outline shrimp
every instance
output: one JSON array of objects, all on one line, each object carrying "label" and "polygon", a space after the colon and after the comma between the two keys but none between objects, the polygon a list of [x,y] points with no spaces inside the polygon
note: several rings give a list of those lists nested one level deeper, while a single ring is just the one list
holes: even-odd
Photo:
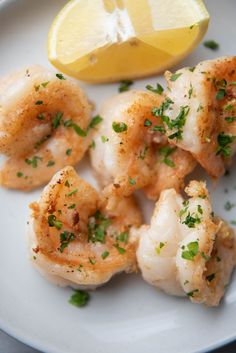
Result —
[{"label": "shrimp", "polygon": [[224,174],[225,168],[230,162],[232,156],[235,152],[236,146],[236,57],[223,57],[218,59],[200,62],[195,68],[183,68],[173,75],[168,71],[164,74],[168,84],[167,91],[167,97],[164,103],[156,110],[156,114],[161,115],[166,129],[166,133],[170,141],[182,149],[191,153],[212,178],[218,178]]},{"label": "shrimp", "polygon": [[209,306],[217,306],[224,294],[225,286],[229,283],[231,274],[235,265],[236,255],[236,245],[234,232],[226,223],[213,215],[208,192],[204,182],[191,181],[185,191],[190,198],[186,201],[173,189],[163,191],[156,205],[150,226],[145,225],[137,229],[133,228],[131,232],[132,237],[140,238],[137,253],[137,260],[143,276],[146,281],[170,294],[182,296],[187,295],[192,302],[203,303]]},{"label": "shrimp", "polygon": [[[111,195],[114,199],[116,195],[129,195],[135,190],[148,186],[146,193],[149,198],[155,199],[158,197],[160,190],[166,187],[166,185],[179,187],[182,186],[184,178],[195,166],[195,162],[191,154],[184,151],[180,151],[176,147],[169,144],[166,137],[159,132],[163,129],[161,119],[152,115],[152,108],[165,100],[162,95],[155,94],[151,92],[146,92],[133,90],[114,96],[105,102],[100,112],[103,121],[99,126],[94,137],[94,148],[90,150],[91,160],[92,165],[96,172],[101,184],[105,189],[104,194]],[[168,179],[161,176],[166,173],[170,175]],[[184,168],[179,167],[180,158]],[[175,163],[174,160],[178,161],[178,167]]]},{"label": "shrimp", "polygon": [[73,167],[65,167],[54,176],[42,193],[39,202],[31,203],[32,214],[29,231],[30,255],[34,266],[51,281],[62,286],[70,285],[79,288],[94,288],[105,283],[115,274],[123,271],[128,272],[136,271],[136,240],[129,240],[129,230],[132,225],[140,226],[141,220],[141,214],[132,197],[121,199],[117,209],[112,212],[108,211],[96,190],[77,175]]},{"label": "shrimp", "polygon": [[0,172],[0,184],[6,187],[23,190],[29,190],[49,181],[56,172],[68,164],[73,165],[80,161],[87,149],[91,140],[87,128],[90,122],[91,106],[83,92],[76,81],[66,78],[61,74],[56,74],[39,66],[34,66],[10,75],[0,81],[0,152],[8,157]]}]

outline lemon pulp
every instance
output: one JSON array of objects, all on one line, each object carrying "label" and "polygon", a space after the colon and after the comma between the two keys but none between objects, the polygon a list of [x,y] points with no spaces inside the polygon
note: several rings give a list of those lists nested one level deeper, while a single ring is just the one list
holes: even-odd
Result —
[{"label": "lemon pulp", "polygon": [[192,51],[202,38],[207,29],[209,16],[201,0],[72,0],[63,8],[54,21],[49,33],[48,50],[49,59],[51,63],[63,72],[67,74],[85,81],[98,82],[114,81],[119,79],[134,78],[157,73],[175,64]]}]

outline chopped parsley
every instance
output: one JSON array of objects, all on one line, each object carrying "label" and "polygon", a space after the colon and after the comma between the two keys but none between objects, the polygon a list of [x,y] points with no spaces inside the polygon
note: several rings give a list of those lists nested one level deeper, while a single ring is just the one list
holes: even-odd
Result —
[{"label": "chopped parsley", "polygon": [[69,231],[64,231],[64,232],[60,234],[60,247],[57,249],[62,253],[67,246],[68,248],[69,243],[74,240],[75,240],[75,236],[74,233],[68,232]]},{"label": "chopped parsley", "polygon": [[21,172],[17,172],[16,174],[18,178],[19,178],[23,177],[23,173]]},{"label": "chopped parsley", "polygon": [[107,218],[98,210],[94,215],[93,217],[90,217],[88,225],[88,241],[90,241],[94,243],[97,242],[105,243],[105,239],[107,232],[107,230],[111,223],[111,220]]},{"label": "chopped parsley", "polygon": [[147,118],[144,122],[144,126],[147,127],[151,126],[152,124],[152,122],[148,119]]},{"label": "chopped parsley", "polygon": [[25,159],[25,163],[32,166],[33,168],[37,168],[38,164],[38,161],[42,161],[42,157],[41,157],[36,156],[32,157],[32,159]]},{"label": "chopped parsley", "polygon": [[158,247],[155,249],[157,254],[160,255],[161,250],[165,245],[165,243],[161,242],[160,242]]},{"label": "chopped parsley", "polygon": [[54,227],[58,230],[60,230],[61,229],[63,224],[62,225],[62,221],[58,220],[57,220],[55,215],[52,214],[48,216],[48,223],[50,227]]},{"label": "chopped parsley", "polygon": [[156,87],[155,89],[152,85],[148,85],[147,84],[146,89],[154,93],[156,93],[160,95],[162,95],[162,94],[164,90],[164,88],[158,83],[157,82]]},{"label": "chopped parsley", "polygon": [[42,105],[43,103],[43,101],[41,100],[39,100],[35,102],[35,105]]},{"label": "chopped parsley", "polygon": [[225,157],[229,157],[231,154],[231,147],[230,145],[234,142],[235,138],[235,136],[227,135],[223,132],[219,134],[217,138],[218,144],[217,150],[216,151],[216,155],[222,154]]},{"label": "chopped parsley", "polygon": [[229,201],[227,201],[224,206],[224,208],[226,211],[230,211],[234,206],[235,208],[235,204],[234,204]]},{"label": "chopped parsley", "polygon": [[155,125],[152,129],[152,131],[157,132],[165,133],[166,131],[164,127],[163,126],[159,126]]},{"label": "chopped parsley", "polygon": [[41,113],[37,115],[37,119],[40,120],[45,120],[45,115],[42,113]]},{"label": "chopped parsley", "polygon": [[70,184],[68,180],[66,180],[65,185],[65,186],[70,187]]},{"label": "chopped parsley", "polygon": [[200,290],[196,289],[194,290],[193,290],[187,293],[187,296],[192,297],[194,297],[194,293],[200,292],[198,291]]},{"label": "chopped parsley", "polygon": [[213,40],[209,40],[207,41],[206,41],[202,44],[207,48],[208,48],[212,50],[217,50],[219,48],[219,44],[215,41]]},{"label": "chopped parsley", "polygon": [[86,137],[87,135],[87,131],[84,130],[75,123],[70,119],[65,121],[64,122],[64,126],[67,127],[72,127],[77,134],[82,137]]},{"label": "chopped parsley", "polygon": [[210,282],[215,278],[215,273],[213,273],[207,276],[206,277],[207,281]]},{"label": "chopped parsley", "polygon": [[121,242],[126,243],[128,242],[129,233],[126,231],[121,233],[116,237],[117,240]]},{"label": "chopped parsley", "polygon": [[182,252],[181,257],[186,260],[194,261],[194,257],[199,253],[199,245],[197,241],[193,241],[195,242],[191,242],[184,247],[184,250]]},{"label": "chopped parsley", "polygon": [[77,206],[76,205],[74,202],[72,205],[68,206],[68,209],[73,209]]},{"label": "chopped parsley", "polygon": [[182,74],[183,73],[174,73],[176,74],[172,74],[170,78],[170,81],[174,81],[173,82],[177,80]]},{"label": "chopped parsley", "polygon": [[110,253],[108,251],[104,251],[101,255],[101,256],[103,260],[107,258],[108,257]]},{"label": "chopped parsley", "polygon": [[174,133],[168,136],[169,139],[173,139],[176,138],[177,140],[181,140],[183,131],[182,129],[185,124],[186,120],[186,118],[190,110],[190,106],[182,106],[180,107],[180,111],[176,118],[172,119],[164,114],[166,110],[170,108],[171,104],[173,104],[173,101],[168,98],[166,98],[166,100],[161,104],[160,108],[154,108],[153,107],[152,112],[154,116],[160,116],[162,120],[167,126],[170,130],[176,129],[177,131]]},{"label": "chopped parsley", "polygon": [[46,88],[46,86],[51,82],[49,81],[45,82],[44,82],[38,85],[35,85],[34,87],[36,92],[39,91],[40,87],[40,86],[44,88]]},{"label": "chopped parsley", "polygon": [[89,293],[88,293],[85,291],[80,290],[76,290],[76,292],[72,295],[71,296],[69,300],[69,303],[76,307],[81,307],[85,306],[88,302],[90,297],[89,298]]},{"label": "chopped parsley", "polygon": [[203,259],[207,261],[210,260],[210,256],[208,256],[203,252],[200,253],[200,254]]},{"label": "chopped parsley", "polygon": [[175,164],[172,159],[168,158],[171,154],[175,152],[176,148],[177,147],[164,146],[159,149],[159,151],[160,155],[164,158],[160,161],[168,166],[173,168],[174,166],[175,168]]},{"label": "chopped parsley", "polygon": [[142,159],[143,160],[144,160],[147,154],[149,147],[147,146],[145,146],[143,150],[140,151],[138,158]]},{"label": "chopped parsley", "polygon": [[68,197],[73,195],[77,193],[78,191],[78,189],[75,189],[73,190],[67,194],[66,193],[66,197],[67,195]]},{"label": "chopped parsley", "polygon": [[89,128],[94,128],[100,123],[104,120],[103,119],[100,115],[97,115],[93,117],[89,125]]},{"label": "chopped parsley", "polygon": [[217,92],[216,97],[217,100],[221,100],[224,99],[224,98],[227,94],[225,89],[224,88],[220,88]]},{"label": "chopped parsley", "polygon": [[89,257],[89,261],[92,265],[96,264],[96,260]]},{"label": "chopped parsley", "polygon": [[101,141],[104,143],[109,141],[109,138],[106,136],[102,135],[101,137]]},{"label": "chopped parsley", "polygon": [[228,117],[225,117],[225,119],[228,123],[232,123],[232,122],[236,121],[236,116],[232,116]]},{"label": "chopped parsley", "polygon": [[62,73],[58,73],[57,72],[56,77],[61,80],[66,80],[66,79],[63,75]]},{"label": "chopped parsley", "polygon": [[134,185],[136,184],[136,180],[133,178],[129,177],[129,184]]},{"label": "chopped parsley", "polygon": [[127,124],[126,124],[123,122],[113,122],[112,125],[113,130],[117,133],[121,133],[127,131]]},{"label": "chopped parsley", "polygon": [[123,92],[128,91],[131,85],[133,85],[133,81],[131,80],[122,80],[120,83],[119,89],[118,89],[120,93]]},{"label": "chopped parsley", "polygon": [[47,167],[51,167],[51,166],[55,165],[55,161],[49,160],[51,161],[48,161]]},{"label": "chopped parsley", "polygon": [[190,82],[190,87],[188,91],[188,98],[190,99],[193,93],[193,87],[191,83]]},{"label": "chopped parsley", "polygon": [[72,151],[72,149],[67,149],[66,151],[66,155],[69,156],[71,155]]},{"label": "chopped parsley", "polygon": [[181,223],[186,225],[190,228],[195,228],[196,225],[201,223],[201,220],[199,216],[193,213],[194,214],[190,214],[190,212],[188,212],[188,214],[183,222]]},{"label": "chopped parsley", "polygon": [[61,112],[57,112],[55,116],[52,121],[52,125],[54,129],[58,128],[61,122],[62,116],[63,118],[63,113]]},{"label": "chopped parsley", "polygon": [[94,149],[95,149],[96,145],[94,140],[92,140],[91,145],[90,143],[89,148]]},{"label": "chopped parsley", "polygon": [[114,244],[113,246],[117,249],[120,254],[123,254],[127,251],[125,249],[119,246],[119,244]]}]

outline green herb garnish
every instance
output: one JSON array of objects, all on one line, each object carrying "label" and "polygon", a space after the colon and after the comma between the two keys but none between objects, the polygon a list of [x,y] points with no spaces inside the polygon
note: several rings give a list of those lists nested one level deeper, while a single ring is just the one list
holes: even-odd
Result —
[{"label": "green herb garnish", "polygon": [[48,223],[50,227],[54,227],[58,230],[60,230],[61,229],[63,224],[62,225],[62,221],[58,220],[57,220],[55,215],[52,214],[48,216]]},{"label": "green herb garnish", "polygon": [[147,84],[146,89],[154,93],[156,93],[160,95],[162,95],[162,94],[164,90],[164,89],[158,82],[155,89],[152,85],[148,85]]},{"label": "green herb garnish", "polygon": [[222,154],[225,157],[229,157],[231,154],[231,147],[230,145],[234,142],[235,138],[235,136],[227,135],[223,132],[219,134],[217,138],[218,143],[218,147],[216,151],[216,155]]},{"label": "green herb garnish", "polygon": [[101,255],[101,256],[103,260],[107,258],[108,257],[110,253],[108,251],[104,251]]},{"label": "green herb garnish", "polygon": [[68,248],[69,243],[74,240],[75,240],[75,236],[74,233],[68,232],[69,231],[64,231],[64,232],[60,234],[60,247],[57,249],[62,253],[67,246]]},{"label": "green herb garnish", "polygon": [[93,117],[89,125],[89,128],[94,128],[100,123],[104,120],[103,119],[100,115],[97,115]]},{"label": "green herb garnish", "polygon": [[172,74],[170,78],[170,81],[174,81],[173,82],[177,80],[182,74],[183,73],[174,73],[176,74]]},{"label": "green herb garnish", "polygon": [[[194,261],[194,257],[199,253],[199,245],[197,241],[193,242],[190,242],[190,243],[186,245],[185,250],[183,250],[181,256],[182,258],[187,260]],[[186,249],[187,246],[187,251]]]},{"label": "green herb garnish", "polygon": [[38,164],[38,161],[42,161],[42,157],[34,156],[31,160],[29,159],[25,159],[25,163],[27,163],[27,164],[32,166],[33,168],[37,168]]},{"label": "green herb garnish", "polygon": [[111,220],[107,218],[98,210],[95,214],[94,216],[90,217],[88,225],[88,240],[94,243],[97,242],[105,243],[105,239],[107,232],[107,230],[111,223]]},{"label": "green herb garnish", "polygon": [[86,305],[88,303],[89,299],[89,295],[86,291],[78,290],[71,296],[71,297],[68,302],[74,306],[78,307],[82,307]]},{"label": "green herb garnish", "polygon": [[160,161],[168,166],[173,168],[174,166],[175,168],[175,164],[172,159],[168,158],[171,154],[175,152],[176,148],[177,147],[164,146],[159,149],[159,151],[160,155],[164,158]]},{"label": "green herb garnish", "polygon": [[104,143],[109,141],[109,138],[106,136],[102,135],[101,137],[101,141]]},{"label": "green herb garnish", "polygon": [[122,80],[120,83],[119,90],[120,94],[122,92],[128,91],[130,87],[133,83],[133,81],[131,80]]},{"label": "green herb garnish", "polygon": [[117,133],[121,133],[127,131],[127,124],[126,124],[123,122],[113,122],[112,125],[113,130]]},{"label": "green herb garnish", "polygon": [[63,113],[61,112],[57,112],[55,116],[52,121],[52,125],[54,129],[58,128],[61,122],[62,116],[63,118]]},{"label": "green herb garnish", "polygon": [[62,75],[64,74],[58,73],[57,72],[56,77],[61,80],[66,80],[66,78]]},{"label": "green herb garnish", "polygon": [[202,44],[207,48],[208,48],[212,50],[217,50],[219,48],[219,44],[213,40],[210,40],[206,41]]}]

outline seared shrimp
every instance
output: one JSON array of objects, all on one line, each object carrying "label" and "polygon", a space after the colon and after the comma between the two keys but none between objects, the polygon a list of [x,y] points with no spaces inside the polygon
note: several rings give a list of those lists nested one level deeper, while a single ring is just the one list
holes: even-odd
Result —
[{"label": "seared shrimp", "polygon": [[185,68],[178,71],[174,75],[167,71],[165,75],[168,84],[167,97],[165,101],[154,113],[162,116],[169,141],[183,149],[190,152],[214,179],[219,177],[225,172],[225,165],[229,163],[231,157],[235,151],[236,145],[236,57],[224,57],[219,59],[206,61],[200,63],[194,68]]},{"label": "seared shrimp", "polygon": [[90,119],[91,107],[85,95],[76,81],[66,78],[61,74],[57,74],[39,66],[33,66],[25,70],[11,74],[0,81],[0,153],[7,155],[8,157],[0,172],[0,183],[5,187],[23,190],[29,190],[49,181],[56,171],[69,164],[74,165],[81,160],[90,142],[87,129]]},{"label": "seared shrimp", "polygon": [[186,201],[172,189],[163,191],[154,211],[150,226],[144,226],[137,230],[133,229],[131,233],[140,238],[137,254],[138,264],[145,280],[151,284],[162,289],[172,295],[187,295],[193,302],[204,303],[209,306],[217,306],[224,294],[225,287],[229,282],[232,271],[235,265],[236,253],[236,246],[234,232],[224,221],[214,217],[205,183],[192,181],[184,191],[191,197]]},{"label": "seared shrimp", "polygon": [[129,230],[132,225],[140,226],[141,216],[133,198],[121,199],[115,212],[109,212],[103,204],[97,191],[77,175],[73,167],[66,167],[55,175],[43,192],[39,201],[30,205],[32,212],[29,235],[30,241],[30,252],[33,263],[39,271],[45,275],[48,279],[60,285],[71,285],[75,287],[84,287],[93,288],[106,282],[115,274],[122,271],[131,272],[136,270],[135,241],[129,240]]},{"label": "seared shrimp", "polygon": [[[137,91],[133,90],[128,92],[117,95],[105,102],[100,113],[104,121],[100,124],[94,137],[94,147],[91,151],[91,162],[101,182],[102,186],[106,186],[105,193],[112,195],[130,195],[134,190],[148,186],[146,192],[149,197],[155,199],[157,198],[161,189],[174,186],[178,188],[182,186],[184,177],[194,168],[195,162],[191,155],[185,151],[181,151],[168,143],[167,138],[159,132],[163,130],[163,125],[160,119],[152,115],[152,108],[164,101],[164,97],[150,92]],[[182,167],[174,162],[181,159]],[[165,173],[169,174],[169,178],[161,178]]]}]

